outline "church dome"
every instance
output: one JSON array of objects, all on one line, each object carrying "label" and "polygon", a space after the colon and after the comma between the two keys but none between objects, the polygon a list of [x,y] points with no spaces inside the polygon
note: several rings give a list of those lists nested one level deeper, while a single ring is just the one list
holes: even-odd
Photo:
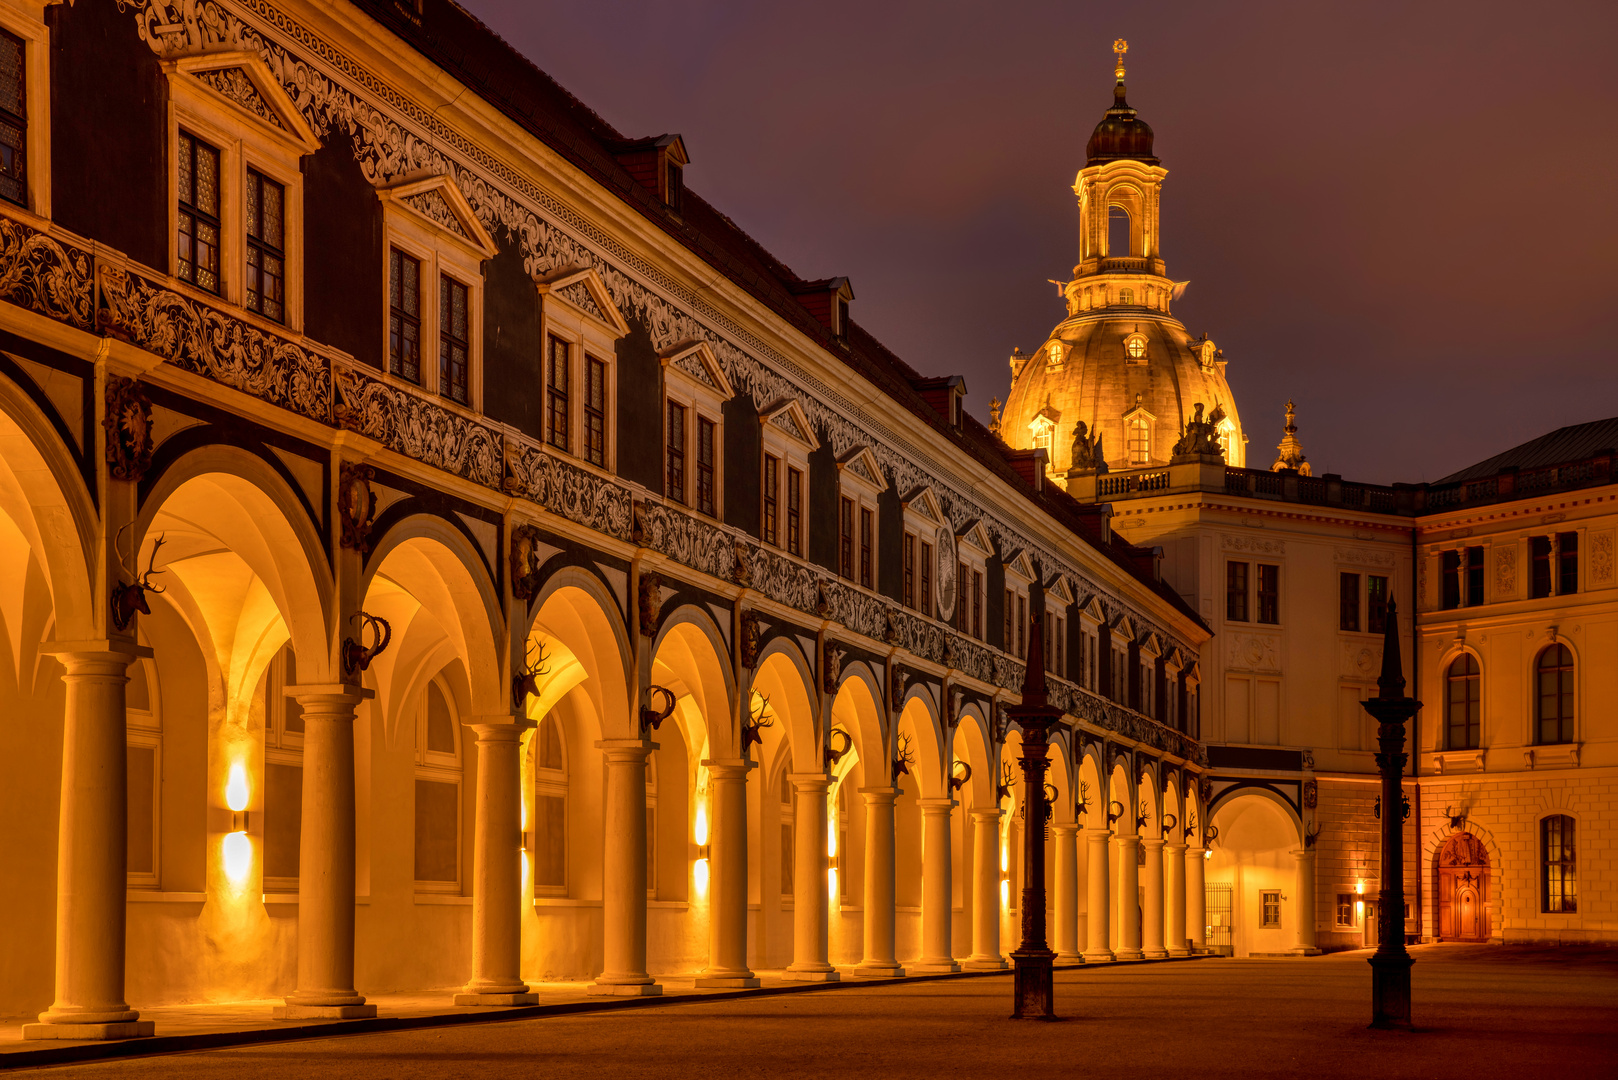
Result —
[{"label": "church dome", "polygon": [[1120,470],[1167,465],[1184,423],[1201,403],[1205,420],[1222,408],[1224,415],[1218,426],[1228,465],[1245,466],[1245,442],[1234,398],[1225,379],[1223,357],[1207,337],[1193,338],[1177,320],[1156,311],[1112,307],[1081,312],[1059,324],[1045,344],[1030,356],[1014,355],[1012,384],[1000,418],[1001,438],[1014,447],[1048,446],[1053,473],[1061,477],[1072,465],[1071,449],[1076,422],[1084,422],[1091,437],[1100,436],[1109,470]]},{"label": "church dome", "polygon": [[1159,161],[1153,154],[1153,130],[1125,100],[1125,84],[1120,79],[1115,86],[1115,102],[1092,133],[1086,148],[1086,166],[1092,166],[1118,160],[1135,160],[1154,165]]}]

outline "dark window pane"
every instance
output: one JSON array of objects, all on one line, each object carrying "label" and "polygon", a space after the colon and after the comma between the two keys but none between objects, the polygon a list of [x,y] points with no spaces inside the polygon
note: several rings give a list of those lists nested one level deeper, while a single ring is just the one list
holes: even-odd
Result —
[{"label": "dark window pane", "polygon": [[26,136],[27,118],[26,95],[25,46],[21,38],[0,30],[0,197],[19,204],[26,204]]},{"label": "dark window pane", "polygon": [[862,507],[860,511],[860,584],[867,588],[873,587],[872,549],[873,545],[873,515],[871,511]]},{"label": "dark window pane", "polygon": [[219,151],[186,131],[180,131],[177,144],[178,163],[177,250],[176,275],[207,292],[220,292]]},{"label": "dark window pane", "polygon": [[1531,598],[1543,598],[1551,595],[1552,577],[1552,542],[1550,537],[1544,536],[1530,537],[1531,575]]},{"label": "dark window pane", "polygon": [[1557,562],[1557,594],[1562,595],[1573,594],[1578,592],[1578,532],[1566,532],[1556,536]]},{"label": "dark window pane", "polygon": [[127,789],[127,872],[149,874],[156,873],[154,836],[156,748],[130,746],[126,751]]},{"label": "dark window pane", "polygon": [[415,783],[415,880],[423,882],[454,882],[458,880],[458,807],[459,787],[456,783],[418,779]]},{"label": "dark window pane", "polygon": [[763,499],[762,538],[766,543],[776,544],[778,540],[778,522],[779,458],[768,454],[764,457],[763,480]]},{"label": "dark window pane", "polygon": [[697,422],[697,508],[701,513],[716,515],[715,459],[716,455],[716,426],[713,421],[699,416]]},{"label": "dark window pane", "polygon": [[550,444],[565,451],[570,450],[570,348],[568,343],[553,336],[549,338],[546,380],[547,439]]},{"label": "dark window pane", "polygon": [[468,368],[469,346],[468,316],[469,290],[466,285],[445,275],[440,276],[440,394],[460,404],[469,404],[469,379]]},{"label": "dark window pane", "polygon": [[787,546],[789,551],[796,555],[802,555],[801,505],[802,474],[800,470],[789,467],[787,473]]},{"label": "dark window pane", "polygon": [[686,502],[685,469],[685,407],[670,400],[667,412],[666,447],[666,496],[682,505]]},{"label": "dark window pane", "polygon": [[839,572],[842,577],[852,579],[854,571],[854,513],[855,505],[852,499],[842,497],[839,503]]},{"label": "dark window pane", "polygon": [[1228,562],[1227,567],[1226,591],[1227,595],[1226,614],[1227,621],[1248,622],[1248,572],[1249,564],[1245,562]]},{"label": "dark window pane", "polygon": [[1442,593],[1441,605],[1446,611],[1460,607],[1461,590],[1460,569],[1461,552],[1452,550],[1443,552],[1441,558]]},{"label": "dark window pane", "polygon": [[1275,624],[1279,622],[1278,605],[1278,589],[1279,567],[1271,564],[1259,564],[1257,593],[1258,607],[1257,622]]},{"label": "dark window pane", "polygon": [[1484,591],[1484,549],[1480,546],[1466,548],[1467,570],[1466,580],[1467,606],[1479,606],[1485,602]]},{"label": "dark window pane", "polygon": [[1388,578],[1384,576],[1372,575],[1367,578],[1367,630],[1372,633],[1383,635],[1386,631],[1387,606],[1389,595]]},{"label": "dark window pane", "polygon": [[299,854],[300,850],[302,770],[300,766],[270,763],[266,767],[264,808],[264,874],[266,878],[296,878],[299,873]]},{"label": "dark window pane", "polygon": [[1354,632],[1360,629],[1359,575],[1354,573],[1340,573],[1339,620],[1340,630]]},{"label": "dark window pane", "polygon": [[605,425],[606,367],[605,363],[590,356],[587,361],[587,379],[585,409],[585,456],[589,462],[600,467],[605,466]]},{"label": "dark window pane", "polygon": [[389,260],[390,331],[389,344],[389,369],[391,373],[415,384],[421,383],[420,358],[420,262],[396,248],[392,248]]},{"label": "dark window pane", "polygon": [[559,888],[566,886],[566,815],[565,798],[558,795],[539,795],[535,800],[534,839],[534,883],[538,887]]},{"label": "dark window pane", "polygon": [[284,259],[282,250],[284,193],[282,186],[250,168],[247,175],[245,212],[246,222],[246,307],[278,322],[285,321],[284,298]]}]

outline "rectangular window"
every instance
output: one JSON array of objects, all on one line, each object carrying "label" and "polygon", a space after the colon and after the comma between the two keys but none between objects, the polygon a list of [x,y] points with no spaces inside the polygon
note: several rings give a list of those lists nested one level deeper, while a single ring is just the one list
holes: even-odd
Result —
[{"label": "rectangular window", "polygon": [[781,895],[785,898],[793,897],[795,893],[795,839],[794,824],[790,822],[783,822],[780,827],[781,835]]},{"label": "rectangular window", "polygon": [[20,205],[27,205],[26,165],[26,132],[27,126],[25,45],[21,38],[0,30],[0,197]]},{"label": "rectangular window", "polygon": [[295,881],[299,874],[301,822],[302,767],[271,762],[266,765],[265,776],[263,843],[263,867],[266,891],[273,891],[270,880]]},{"label": "rectangular window", "polygon": [[667,412],[666,447],[666,496],[682,504],[686,503],[685,481],[685,406],[669,400]]},{"label": "rectangular window", "polygon": [[1023,659],[1027,659],[1027,629],[1028,623],[1026,605],[1026,597],[1019,593],[1016,598],[1016,655]]},{"label": "rectangular window", "polygon": [[440,275],[439,365],[440,369],[440,395],[464,405],[469,403],[469,378],[468,373],[469,339],[468,286],[446,275]]},{"label": "rectangular window", "polygon": [[1454,550],[1441,552],[1441,575],[1442,583],[1441,606],[1445,611],[1459,608],[1461,597],[1461,552]]},{"label": "rectangular window", "polygon": [[1484,604],[1484,549],[1480,546],[1466,547],[1466,606],[1479,606]]},{"label": "rectangular window", "polygon": [[415,836],[414,873],[416,882],[446,883],[458,881],[459,785],[449,782],[419,779],[415,780]]},{"label": "rectangular window", "polygon": [[1547,913],[1577,913],[1575,872],[1574,819],[1565,815],[1554,815],[1541,820],[1542,874],[1542,910]]},{"label": "rectangular window", "polygon": [[555,891],[566,887],[566,798],[561,795],[538,794],[534,803],[534,883],[536,887]]},{"label": "rectangular window", "polygon": [[1360,575],[1356,573],[1340,573],[1339,602],[1339,627],[1341,631],[1356,632],[1360,630],[1360,606],[1359,589]]},{"label": "rectangular window", "polygon": [[211,293],[220,293],[220,154],[218,150],[181,129],[178,140],[178,195],[177,274],[179,278]]},{"label": "rectangular window", "polygon": [[802,472],[790,466],[787,471],[787,549],[794,555],[802,556],[802,530],[801,515],[802,493]]},{"label": "rectangular window", "polygon": [[590,463],[605,468],[606,363],[592,357],[586,357],[587,382],[584,415],[585,456]]},{"label": "rectangular window", "polygon": [[1258,564],[1257,599],[1257,622],[1268,624],[1279,624],[1279,586],[1279,566],[1271,564]]},{"label": "rectangular window", "polygon": [[778,507],[780,459],[767,453],[764,457],[763,480],[762,538],[767,544],[778,545]]},{"label": "rectangular window", "polygon": [[932,583],[933,563],[933,546],[928,542],[920,542],[918,583],[919,601],[919,609],[923,615],[930,618],[933,614],[933,587]]},{"label": "rectangular window", "polygon": [[1552,539],[1547,536],[1530,537],[1531,585],[1531,598],[1537,599],[1550,596],[1552,585]]},{"label": "rectangular window", "polygon": [[1578,590],[1578,532],[1565,532],[1556,535],[1558,595],[1576,594]]},{"label": "rectangular window", "polygon": [[1378,575],[1369,575],[1367,579],[1367,631],[1376,634],[1386,634],[1387,608],[1389,596],[1388,577]]},{"label": "rectangular window", "polygon": [[968,632],[970,623],[969,610],[969,601],[967,595],[970,581],[967,563],[958,561],[956,581],[956,603],[954,609],[954,624],[957,629],[964,633]]},{"label": "rectangular window", "polygon": [[1277,890],[1262,890],[1260,894],[1261,908],[1260,928],[1281,928],[1281,893]]},{"label": "rectangular window", "polygon": [[911,532],[905,532],[903,539],[903,568],[902,601],[905,607],[914,609],[916,606],[915,578],[916,572],[916,535]]},{"label": "rectangular window", "polygon": [[974,568],[971,573],[972,587],[971,591],[972,611],[971,633],[974,638],[981,641],[984,636],[982,612],[984,595],[984,584],[982,571]]},{"label": "rectangular window", "polygon": [[1233,561],[1227,563],[1226,586],[1226,621],[1247,622],[1249,600],[1248,577],[1249,563]]},{"label": "rectangular window", "polygon": [[420,261],[393,247],[390,251],[389,289],[390,298],[389,372],[412,383],[420,383]]},{"label": "rectangular window", "polygon": [[1338,893],[1336,897],[1336,910],[1335,927],[1342,929],[1351,929],[1355,926],[1354,917],[1355,894],[1349,893]]},{"label": "rectangular window", "polygon": [[716,424],[711,420],[699,415],[697,422],[697,510],[711,516],[717,516],[715,473]]},{"label": "rectangular window", "polygon": [[860,511],[860,584],[867,588],[873,588],[873,544],[874,516],[872,511],[862,507]]},{"label": "rectangular window", "polygon": [[156,759],[157,751],[154,746],[131,746],[126,749],[127,856],[126,871],[128,875],[146,875],[149,882],[156,876]]},{"label": "rectangular window", "polygon": [[566,452],[570,450],[570,345],[565,341],[551,335],[548,340],[548,353],[546,367],[546,437],[549,444]]},{"label": "rectangular window", "polygon": [[854,525],[855,503],[851,498],[841,497],[839,503],[839,573],[843,577],[852,581],[854,574]]},{"label": "rectangular window", "polygon": [[1054,662],[1051,666],[1061,678],[1068,678],[1066,638],[1066,626],[1065,617],[1057,616],[1055,620],[1054,651]]},{"label": "rectangular window", "polygon": [[1005,651],[1009,652],[1013,651],[1013,610],[1014,602],[1012,590],[1006,588],[1004,592],[1003,615],[1003,632],[1002,645]]},{"label": "rectangular window", "polygon": [[247,169],[245,216],[246,220],[246,307],[276,322],[285,322],[284,293],[285,270],[284,253],[284,187],[252,169]]}]

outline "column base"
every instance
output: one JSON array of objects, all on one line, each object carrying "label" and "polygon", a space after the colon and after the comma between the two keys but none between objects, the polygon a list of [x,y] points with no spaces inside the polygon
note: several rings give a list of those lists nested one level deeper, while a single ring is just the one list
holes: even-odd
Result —
[{"label": "column base", "polygon": [[275,1006],[272,1010],[272,1018],[276,1020],[342,1019],[373,1018],[377,1016],[377,1007],[373,1004],[345,1005],[294,1005]]},{"label": "column base", "polygon": [[534,1005],[538,1003],[538,994],[531,992],[507,993],[491,993],[464,992],[453,995],[453,1004],[457,1006],[515,1006]]},{"label": "column base", "polygon": [[1322,955],[1322,950],[1314,946],[1300,946],[1289,950],[1290,955],[1301,956],[1315,956]]},{"label": "column base", "polygon": [[107,1023],[62,1024],[56,1023],[32,1023],[23,1025],[22,1036],[24,1040],[118,1040],[153,1036],[155,1031],[155,1021],[130,1021]]},{"label": "column base", "polygon": [[739,989],[756,988],[761,987],[761,980],[749,972],[731,975],[702,976],[695,980],[695,988]]},{"label": "column base", "polygon": [[840,981],[841,975],[835,969],[827,970],[795,970],[788,968],[783,973],[783,980],[799,982],[835,982]]},{"label": "column base", "polygon": [[1084,952],[1083,959],[1086,964],[1110,963],[1113,962],[1118,958],[1110,951],[1104,951],[1102,952]]},{"label": "column base", "polygon": [[597,982],[590,985],[586,992],[591,996],[621,996],[625,997],[648,996],[661,996],[663,992],[662,986],[654,982],[642,983],[605,983]]},{"label": "column base", "polygon": [[912,974],[920,975],[927,974],[951,974],[960,972],[963,967],[952,959],[946,960],[924,960],[912,965],[908,970]]},{"label": "column base", "polygon": [[905,976],[906,972],[905,968],[896,964],[862,963],[854,968],[853,975],[862,978],[901,978]]},{"label": "column base", "polygon": [[1082,960],[1083,953],[1076,951],[1057,951],[1054,955],[1056,960],[1069,962]]},{"label": "column base", "polygon": [[1146,957],[1144,952],[1138,949],[1120,949],[1115,952],[1115,958],[1119,961],[1127,961],[1140,960]]},{"label": "column base", "polygon": [[1150,959],[1159,959],[1166,958],[1170,955],[1166,949],[1149,949],[1143,951],[1143,957]]},{"label": "column base", "polygon": [[999,970],[1006,970],[1009,966],[1004,959],[996,957],[986,959],[970,958],[962,965],[964,970],[978,971]]},{"label": "column base", "polygon": [[1184,948],[1168,949],[1168,956],[1171,958],[1181,958],[1193,955],[1191,950]]}]

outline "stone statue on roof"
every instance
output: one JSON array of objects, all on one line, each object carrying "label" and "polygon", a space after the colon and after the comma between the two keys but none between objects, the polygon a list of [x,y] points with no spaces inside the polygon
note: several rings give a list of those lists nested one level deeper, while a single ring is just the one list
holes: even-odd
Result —
[{"label": "stone statue on roof", "polygon": [[1081,420],[1074,426],[1069,475],[1096,473],[1095,474],[1107,473],[1107,465],[1102,447],[1102,436],[1098,431],[1092,438],[1085,422]]},{"label": "stone statue on roof", "polygon": [[1175,443],[1170,464],[1181,464],[1191,462],[1224,463],[1224,449],[1220,442],[1219,425],[1227,418],[1222,405],[1217,405],[1207,419],[1203,419],[1204,403],[1196,402],[1192,416],[1185,424],[1180,439]]}]

